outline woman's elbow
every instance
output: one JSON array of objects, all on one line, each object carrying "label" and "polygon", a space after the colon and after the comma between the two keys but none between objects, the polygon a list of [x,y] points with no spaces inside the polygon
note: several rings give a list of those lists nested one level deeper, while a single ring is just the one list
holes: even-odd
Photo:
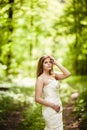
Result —
[{"label": "woman's elbow", "polygon": [[71,76],[71,75],[70,71],[67,75],[67,77]]},{"label": "woman's elbow", "polygon": [[39,102],[39,98],[37,97],[35,97],[35,102]]}]

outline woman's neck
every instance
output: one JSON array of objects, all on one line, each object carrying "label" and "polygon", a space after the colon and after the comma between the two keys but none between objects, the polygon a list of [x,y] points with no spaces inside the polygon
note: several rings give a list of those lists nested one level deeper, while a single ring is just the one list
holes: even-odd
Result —
[{"label": "woman's neck", "polygon": [[49,71],[44,71],[43,74],[47,76],[50,76]]}]

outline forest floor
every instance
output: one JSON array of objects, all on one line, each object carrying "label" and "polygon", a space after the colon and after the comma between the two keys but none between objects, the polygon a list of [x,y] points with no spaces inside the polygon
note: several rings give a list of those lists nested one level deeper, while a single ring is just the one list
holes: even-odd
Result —
[{"label": "forest floor", "polygon": [[[64,125],[64,130],[79,130],[78,125],[78,120],[76,118],[74,111],[74,102],[71,102],[67,103],[64,107],[63,117]],[[13,113],[10,113],[6,121],[5,123],[4,121],[4,125],[0,128],[0,130],[15,130],[13,129],[17,128],[17,127],[23,120],[23,116],[22,118],[21,114],[23,110],[23,109],[24,108],[20,109],[17,111]]]}]

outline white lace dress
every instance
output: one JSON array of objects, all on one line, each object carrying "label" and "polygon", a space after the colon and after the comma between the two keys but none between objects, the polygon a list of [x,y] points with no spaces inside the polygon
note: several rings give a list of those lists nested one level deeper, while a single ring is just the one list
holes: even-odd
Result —
[{"label": "white lace dress", "polygon": [[52,79],[49,83],[49,84],[44,86],[43,91],[44,95],[44,99],[55,104],[58,104],[60,106],[60,110],[61,111],[57,112],[53,109],[49,107],[43,106],[42,109],[42,114],[45,120],[45,122],[46,126],[45,126],[44,130],[63,130],[63,126],[62,115],[62,104],[60,99],[58,89],[59,91],[59,83],[56,79]]}]

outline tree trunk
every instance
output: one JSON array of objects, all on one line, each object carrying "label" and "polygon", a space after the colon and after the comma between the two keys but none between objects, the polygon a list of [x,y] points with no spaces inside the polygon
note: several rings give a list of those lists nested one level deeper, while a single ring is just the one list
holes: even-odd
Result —
[{"label": "tree trunk", "polygon": [[14,0],[9,0],[8,3],[10,6],[10,7],[8,11],[8,21],[7,19],[8,25],[8,39],[7,43],[9,48],[8,47],[7,60],[7,65],[6,63],[7,66],[6,73],[7,77],[10,73],[10,69],[11,61],[12,54],[11,50],[12,38],[11,36],[13,31],[12,21],[13,15],[13,8]]}]

